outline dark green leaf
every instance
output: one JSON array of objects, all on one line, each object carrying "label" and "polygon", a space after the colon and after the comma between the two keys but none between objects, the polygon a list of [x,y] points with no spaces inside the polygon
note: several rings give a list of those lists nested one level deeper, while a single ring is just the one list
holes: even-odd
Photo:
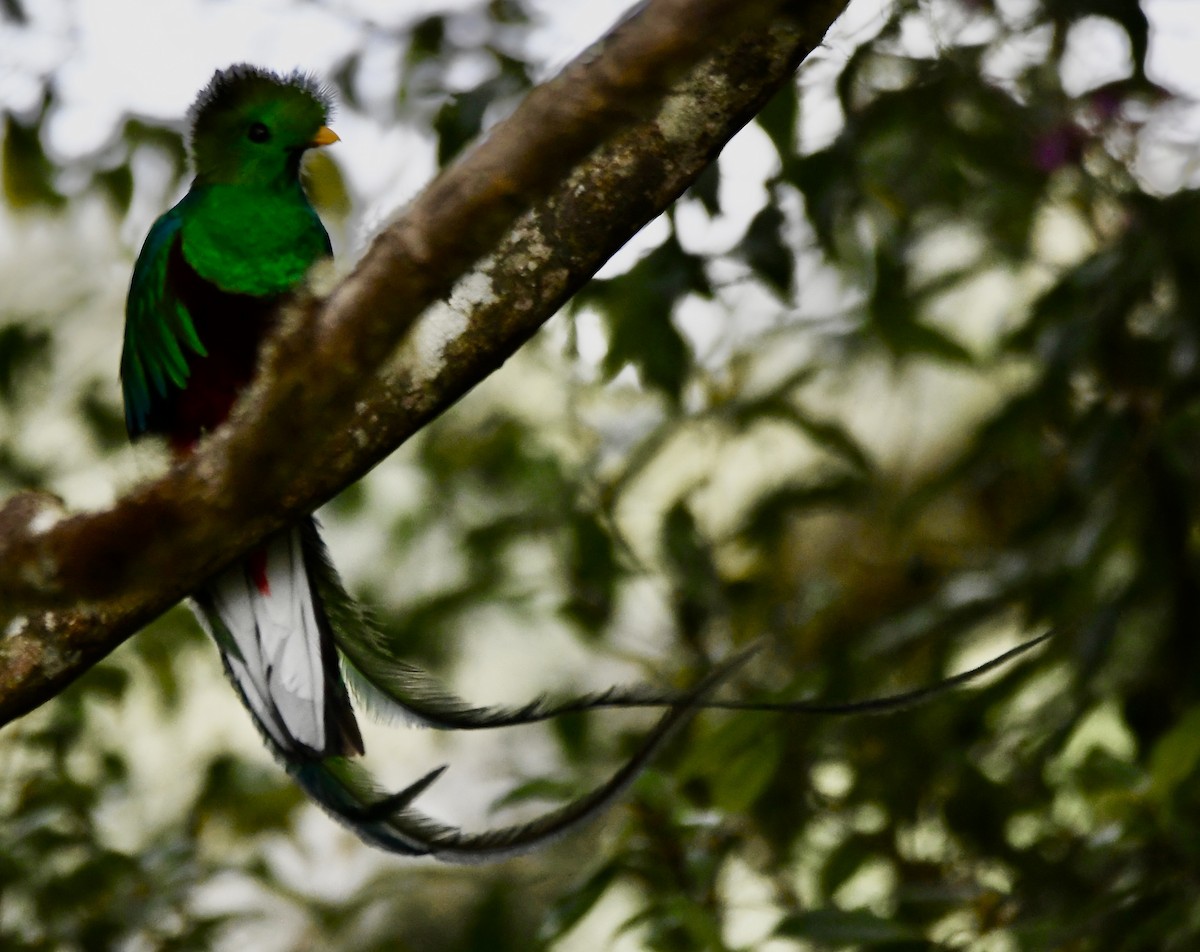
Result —
[{"label": "dark green leaf", "polygon": [[791,292],[794,283],[795,255],[783,239],[782,230],[786,221],[776,205],[768,204],[756,215],[734,253],[740,257],[782,297],[787,297]]},{"label": "dark green leaf", "polygon": [[29,328],[25,323],[12,323],[0,327],[0,399],[9,402],[13,400],[23,380],[36,370],[44,368],[51,358],[51,336],[46,330]]},{"label": "dark green leaf", "polygon": [[836,948],[850,945],[868,948],[890,947],[897,943],[920,942],[920,933],[907,926],[876,915],[865,910],[844,910],[833,908],[825,908],[794,914],[781,921],[774,931],[777,936],[806,940],[824,948]]},{"label": "dark green leaf", "polygon": [[539,938],[547,942],[559,939],[577,925],[594,907],[616,880],[620,872],[619,867],[612,863],[603,865],[585,880],[582,885],[565,894],[549,908],[540,928]]}]

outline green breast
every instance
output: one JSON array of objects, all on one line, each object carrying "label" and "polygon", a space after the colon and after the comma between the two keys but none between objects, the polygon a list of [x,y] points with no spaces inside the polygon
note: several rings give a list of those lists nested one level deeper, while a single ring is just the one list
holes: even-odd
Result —
[{"label": "green breast", "polygon": [[298,185],[284,192],[260,190],[236,185],[214,185],[195,188],[181,204],[183,255],[198,274],[227,292],[257,296],[275,296],[301,283],[312,264],[330,253],[329,239],[319,219]]}]

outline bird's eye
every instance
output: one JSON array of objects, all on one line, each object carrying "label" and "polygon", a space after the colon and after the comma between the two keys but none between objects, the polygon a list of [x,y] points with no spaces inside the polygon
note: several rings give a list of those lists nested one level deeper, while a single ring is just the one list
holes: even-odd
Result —
[{"label": "bird's eye", "polygon": [[257,143],[263,143],[269,140],[270,136],[270,131],[267,126],[260,122],[255,122],[249,128],[247,134],[250,141]]}]

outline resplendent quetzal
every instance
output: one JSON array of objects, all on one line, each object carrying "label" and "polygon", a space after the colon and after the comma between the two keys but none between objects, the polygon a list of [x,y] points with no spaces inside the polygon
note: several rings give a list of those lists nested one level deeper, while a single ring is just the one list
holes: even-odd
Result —
[{"label": "resplendent quetzal", "polygon": [[[339,141],[327,124],[332,98],[314,79],[297,71],[284,76],[242,63],[216,73],[190,110],[189,151],[196,175],[185,197],[154,223],[137,258],[127,303],[121,374],[127,428],[132,438],[161,434],[181,456],[224,420],[254,372],[258,353],[278,308],[303,281],[312,265],[332,252],[328,235],[301,187],[300,170],[305,151]],[[347,758],[364,750],[346,682],[363,704],[420,725],[448,729],[474,729],[524,724],[587,707],[655,704],[647,691],[611,693],[554,705],[539,701],[516,708],[477,708],[443,691],[418,670],[398,660],[346,593],[329,561],[312,518],[272,537],[194,592],[194,607],[220,650],[225,668],[272,752],[317,802],[369,842],[399,853],[468,860],[500,856],[530,848],[599,812],[628,785],[660,743],[732,666],[726,666],[670,709],[649,736],[641,751],[603,786],[536,821],[474,835],[435,822],[409,808],[412,800],[442,773],[435,770],[398,794],[384,794]]]},{"label": "resplendent quetzal", "polygon": [[[627,787],[673,730],[701,706],[834,714],[895,709],[973,677],[1040,639],[931,689],[859,704],[815,705],[802,702],[720,702],[708,697],[750,654],[743,650],[684,694],[643,688],[614,689],[557,704],[541,699],[520,707],[475,707],[441,689],[396,655],[341,586],[311,517],[275,535],[193,593],[196,611],[216,643],[228,674],[273,753],[315,801],[366,841],[394,852],[468,861],[499,857],[534,847],[598,813]],[[196,175],[185,197],[154,223],[137,258],[127,303],[121,374],[127,428],[132,438],[161,434],[181,456],[224,420],[256,369],[258,354],[279,307],[303,282],[313,264],[331,254],[330,239],[300,185],[304,152],[339,141],[327,124],[332,98],[315,80],[299,71],[283,76],[242,63],[216,73],[190,110],[190,153]],[[632,758],[602,786],[531,822],[471,835],[412,810],[412,801],[446,769],[434,770],[398,793],[384,793],[348,758],[364,751],[350,697],[351,693],[368,708],[424,726],[445,729],[481,729],[531,723],[564,713],[602,707],[667,707],[665,713]]]},{"label": "resplendent quetzal", "polygon": [[[217,75],[192,107],[190,145],[196,176],[186,197],[154,223],[136,263],[128,299],[121,371],[127,428],[133,438],[148,432],[163,434],[183,454],[227,417],[239,393],[254,374],[257,355],[278,306],[318,260],[331,255],[330,239],[300,186],[300,164],[306,150],[339,140],[325,124],[329,102],[316,83],[301,74],[282,78],[247,67],[235,67]],[[284,756],[305,758],[362,753],[362,740],[337,668],[336,654],[304,566],[304,531],[299,527],[274,538],[214,580],[195,598],[221,649],[228,671],[264,733]]]}]

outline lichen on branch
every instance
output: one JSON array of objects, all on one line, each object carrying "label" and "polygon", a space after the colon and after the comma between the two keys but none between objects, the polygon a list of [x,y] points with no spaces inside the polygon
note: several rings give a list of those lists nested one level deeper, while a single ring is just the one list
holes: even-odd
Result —
[{"label": "lichen on branch", "polygon": [[[374,466],[511,356],[617,249],[692,183],[730,137],[756,113],[821,39],[846,0],[792,3],[715,0],[653,0],[530,95],[473,150],[447,169],[377,238],[351,274],[327,296],[311,294],[296,303],[264,355],[258,378],[231,418],[190,457],[101,512],[67,516],[45,495],[14,496],[0,511],[0,724],[10,721],[42,703],[209,576],[298,515],[312,510]],[[426,308],[443,298],[483,257],[492,293],[473,302],[461,333],[444,341],[437,373],[407,373],[393,358]]]}]

